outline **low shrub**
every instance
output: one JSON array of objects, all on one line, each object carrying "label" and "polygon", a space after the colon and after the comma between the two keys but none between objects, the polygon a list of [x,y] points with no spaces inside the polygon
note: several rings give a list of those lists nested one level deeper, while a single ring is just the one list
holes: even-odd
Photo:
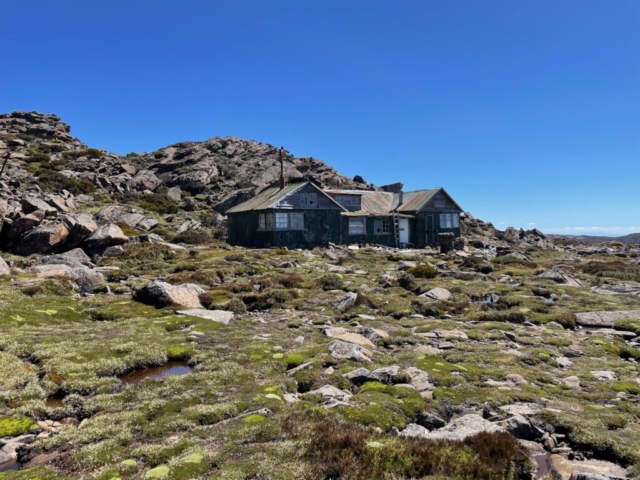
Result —
[{"label": "low shrub", "polygon": [[140,208],[145,210],[162,214],[174,214],[178,212],[178,205],[174,202],[165,194],[157,194],[143,194],[141,197],[141,201],[139,204]]},{"label": "low shrub", "polygon": [[74,158],[86,157],[90,159],[96,159],[101,158],[104,154],[103,152],[97,149],[89,149],[74,151],[66,151],[62,153],[63,157],[71,159]]},{"label": "low shrub", "polygon": [[493,311],[478,315],[476,320],[482,322],[501,322],[522,323],[527,320],[525,313],[517,311]]},{"label": "low shrub", "polygon": [[42,189],[51,192],[59,192],[63,190],[67,190],[74,195],[89,194],[95,192],[96,188],[92,182],[86,179],[69,178],[54,170],[42,169],[35,173],[37,178],[36,183]]},{"label": "low shrub", "polygon": [[193,245],[203,245],[212,243],[215,239],[210,235],[203,231],[189,230],[179,233],[171,238],[171,242],[176,243],[183,243]]},{"label": "low shrub", "polygon": [[242,314],[247,312],[247,308],[244,302],[239,298],[232,298],[228,303],[224,305],[223,309],[237,314]]},{"label": "low shrub", "polygon": [[281,275],[276,278],[276,281],[281,285],[286,288],[298,288],[302,287],[303,283],[303,278],[298,274],[293,273],[291,274]]},{"label": "low shrub", "polygon": [[615,322],[613,328],[617,330],[626,331],[630,331],[635,333],[640,336],[640,319],[620,319]]},{"label": "low shrub", "polygon": [[416,278],[433,279],[439,274],[437,268],[431,265],[426,264],[424,265],[418,265],[407,270],[406,273],[411,275]]},{"label": "low shrub", "polygon": [[318,284],[322,289],[326,291],[331,290],[342,289],[344,286],[344,282],[341,276],[337,274],[333,273],[329,273],[324,275],[318,279]]}]

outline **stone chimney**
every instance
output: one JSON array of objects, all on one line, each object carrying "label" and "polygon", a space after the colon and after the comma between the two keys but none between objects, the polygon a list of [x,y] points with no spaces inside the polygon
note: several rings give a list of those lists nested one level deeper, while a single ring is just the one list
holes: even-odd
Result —
[{"label": "stone chimney", "polygon": [[279,184],[280,190],[284,189],[285,187],[284,167],[283,162],[284,162],[283,157],[283,147],[281,147],[279,151],[279,157],[281,169]]}]

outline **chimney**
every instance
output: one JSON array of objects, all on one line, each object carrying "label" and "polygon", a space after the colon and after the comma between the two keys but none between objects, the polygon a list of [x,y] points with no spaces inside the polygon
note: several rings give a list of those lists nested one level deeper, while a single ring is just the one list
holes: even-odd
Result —
[{"label": "chimney", "polygon": [[279,185],[281,190],[285,188],[284,166],[283,163],[283,147],[281,147],[279,151],[279,157],[281,168],[280,179],[280,183]]}]

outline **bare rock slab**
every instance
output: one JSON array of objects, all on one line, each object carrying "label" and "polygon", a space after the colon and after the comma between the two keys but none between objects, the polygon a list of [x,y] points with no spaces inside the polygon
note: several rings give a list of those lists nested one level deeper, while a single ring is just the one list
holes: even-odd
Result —
[{"label": "bare rock slab", "polygon": [[10,269],[6,262],[0,256],[0,275],[6,275],[10,274]]},{"label": "bare rock slab", "polygon": [[86,247],[90,249],[95,249],[104,248],[115,245],[121,245],[128,242],[128,238],[118,226],[110,223],[102,226],[95,231],[90,237],[85,240]]},{"label": "bare rock slab", "polygon": [[209,320],[228,325],[230,321],[234,319],[234,313],[232,312],[220,310],[192,309],[187,310],[180,310],[176,312],[181,315],[186,315],[193,316]]},{"label": "bare rock slab", "polygon": [[349,332],[343,328],[330,328],[325,330],[325,335],[331,338],[335,338],[342,341],[356,344],[362,346],[373,348],[375,348],[375,346],[370,340],[363,336],[359,334]]},{"label": "bare rock slab", "polygon": [[480,415],[474,414],[468,414],[454,420],[446,426],[425,435],[425,438],[434,439],[463,440],[468,437],[483,432],[487,432],[491,433],[498,432],[505,432],[504,428],[496,424],[483,419]]},{"label": "bare rock slab", "polygon": [[626,319],[640,319],[640,310],[632,310],[630,311],[601,311],[577,313],[575,315],[576,323],[579,325],[593,327],[600,327],[611,328],[617,320]]},{"label": "bare rock slab", "polygon": [[334,340],[328,346],[332,356],[335,360],[350,360],[360,362],[371,362],[372,353],[367,349],[359,345],[338,340]]}]

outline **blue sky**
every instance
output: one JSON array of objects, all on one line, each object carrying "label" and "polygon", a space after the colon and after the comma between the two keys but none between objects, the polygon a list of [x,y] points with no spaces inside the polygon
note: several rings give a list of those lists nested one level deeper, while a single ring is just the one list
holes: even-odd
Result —
[{"label": "blue sky", "polygon": [[148,151],[179,141],[231,135],[284,146],[295,155],[319,157],[349,177],[358,174],[377,184],[403,181],[407,190],[443,185],[471,214],[503,228],[509,225],[572,234],[624,234],[640,230],[640,3],[636,0],[514,0],[398,1],[381,0],[269,1],[175,0],[98,2],[33,0],[3,4],[0,111],[33,110],[58,114],[72,126],[72,133],[89,145],[120,153]]}]

